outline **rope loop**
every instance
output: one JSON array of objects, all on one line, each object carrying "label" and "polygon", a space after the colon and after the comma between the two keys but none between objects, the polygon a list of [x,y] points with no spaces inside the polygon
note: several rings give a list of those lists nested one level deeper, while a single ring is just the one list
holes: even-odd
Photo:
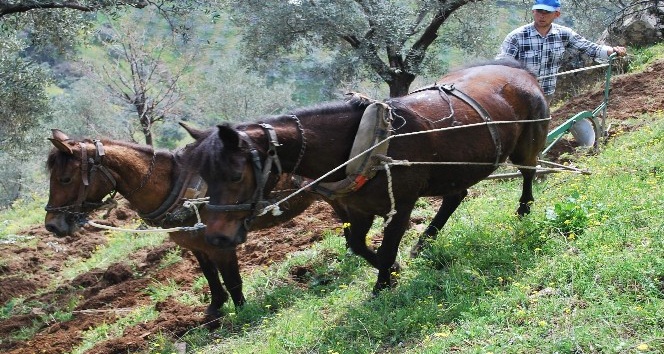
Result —
[{"label": "rope loop", "polygon": [[386,215],[384,220],[383,227],[386,227],[392,220],[392,218],[397,212],[395,208],[395,200],[393,192],[393,188],[391,172],[389,168],[389,162],[382,162],[385,169],[388,181],[388,187],[387,185],[388,194],[390,199],[391,209]]}]

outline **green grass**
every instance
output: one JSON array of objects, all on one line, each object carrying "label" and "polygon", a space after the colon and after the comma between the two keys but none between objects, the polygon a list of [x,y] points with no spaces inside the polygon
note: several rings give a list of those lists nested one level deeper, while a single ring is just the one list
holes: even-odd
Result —
[{"label": "green grass", "polygon": [[11,243],[25,241],[29,238],[17,234],[31,226],[43,223],[44,214],[43,209],[46,204],[45,198],[40,197],[36,197],[29,200],[20,199],[14,202],[11,208],[0,211],[0,243]]},{"label": "green grass", "polygon": [[90,257],[83,260],[79,259],[73,259],[68,263],[66,268],[62,272],[63,279],[72,279],[81,274],[96,268],[105,268],[114,263],[126,260],[128,255],[137,250],[142,248],[158,246],[169,236],[165,233],[156,233],[136,234],[129,232],[110,232],[108,235],[108,240],[106,244],[98,246],[94,253]]},{"label": "green grass", "polygon": [[83,339],[82,343],[71,351],[72,354],[84,353],[95,346],[97,343],[121,336],[124,329],[142,323],[156,319],[159,313],[151,306],[141,306],[134,309],[130,312],[121,317],[118,321],[111,324],[103,323],[93,328],[88,329],[81,334]]},{"label": "green grass", "polygon": [[[593,352],[616,353],[660,353],[664,351],[664,190],[664,115],[640,117],[640,130],[615,137],[598,155],[577,158],[574,163],[593,172],[588,176],[560,173],[536,182],[534,211],[524,219],[514,216],[521,185],[519,180],[485,181],[477,185],[434,242],[415,260],[408,258],[408,251],[418,234],[413,229],[406,232],[399,257],[403,269],[397,287],[374,297],[370,294],[377,274],[362,258],[347,252],[340,227],[327,231],[323,239],[308,250],[291,254],[286,260],[243,276],[247,303],[241,310],[225,304],[222,328],[212,333],[197,327],[178,339],[163,333],[154,337],[146,353],[176,353],[176,343],[187,342],[187,352],[200,353],[516,353]],[[57,279],[70,279],[93,268],[104,268],[140,248],[161,244],[166,234],[134,235],[122,232],[112,232],[106,245],[99,246],[87,260],[72,259]],[[84,340],[73,352],[81,353],[103,340],[119,336],[126,327],[154,319],[159,313],[149,304],[129,312],[118,312],[119,321],[100,325],[82,333]],[[154,282],[145,290],[154,303],[170,298],[196,307],[208,303],[200,295],[207,282],[200,275],[189,289],[170,282]],[[29,226],[38,203],[3,212],[2,218],[17,219]],[[18,298],[0,309],[2,317],[46,304],[27,304]],[[419,201],[413,215],[430,220],[435,211],[427,198]],[[180,250],[173,250],[162,260],[161,267],[181,261]],[[30,339],[44,321],[11,336]],[[53,313],[66,321],[76,303]],[[379,233],[377,221],[371,233]]]},{"label": "green grass", "polygon": [[[461,352],[470,353],[551,353],[555,352],[656,353],[664,351],[664,225],[662,216],[664,212],[664,117],[641,117],[649,123],[639,131],[616,138],[596,156],[581,158],[576,162],[594,172],[589,176],[559,174],[550,176],[536,185],[536,201],[531,215],[521,220],[513,215],[520,189],[520,181],[482,182],[473,192],[474,197],[464,202],[439,237],[419,259],[407,259],[407,251],[415,235],[411,232],[403,242],[400,262],[405,267],[397,287],[374,298],[370,294],[376,273],[356,256],[346,253],[343,240],[335,230],[311,250],[294,254],[284,262],[245,278],[249,303],[240,311],[228,307],[223,327],[207,340],[199,332],[185,338],[193,352],[208,353],[380,353],[384,352],[425,353]],[[288,272],[299,267],[309,270],[296,284]]]},{"label": "green grass", "polygon": [[664,44],[660,43],[649,47],[641,48],[629,48],[628,59],[629,57],[629,72],[635,72],[642,71],[646,66],[655,60],[664,57]]}]

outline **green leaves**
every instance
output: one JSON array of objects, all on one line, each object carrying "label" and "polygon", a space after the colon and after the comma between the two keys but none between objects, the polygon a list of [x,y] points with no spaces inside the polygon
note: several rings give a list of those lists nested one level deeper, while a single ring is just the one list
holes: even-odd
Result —
[{"label": "green leaves", "polygon": [[563,201],[555,204],[553,208],[547,209],[546,213],[547,225],[558,232],[568,237],[574,235],[581,235],[588,226],[593,206],[589,201],[583,199],[579,193],[575,191]]}]

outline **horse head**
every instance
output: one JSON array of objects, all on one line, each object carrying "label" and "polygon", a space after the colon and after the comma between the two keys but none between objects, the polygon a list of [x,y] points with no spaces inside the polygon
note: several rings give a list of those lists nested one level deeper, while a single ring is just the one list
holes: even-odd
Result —
[{"label": "horse head", "polygon": [[50,188],[49,199],[46,207],[45,228],[59,237],[70,235],[77,231],[84,222],[86,215],[104,204],[103,200],[105,196],[113,193],[115,189],[115,181],[112,175],[101,164],[104,154],[103,145],[98,141],[75,141],[59,130],[53,128],[50,140],[54,146],[48,155],[47,166],[50,172]]},{"label": "horse head", "polygon": [[[246,134],[227,125],[218,125],[217,128],[206,134],[187,126],[182,125],[196,141],[187,149],[184,158],[192,168],[197,169],[201,176],[208,184],[208,190],[209,202],[206,208],[208,222],[205,231],[205,237],[207,242],[214,246],[222,248],[232,248],[246,241],[246,237],[250,222],[253,218],[258,202],[261,198],[258,186],[259,174],[256,169],[256,165],[260,166],[260,158],[251,141]],[[209,181],[216,182],[211,185]]]}]

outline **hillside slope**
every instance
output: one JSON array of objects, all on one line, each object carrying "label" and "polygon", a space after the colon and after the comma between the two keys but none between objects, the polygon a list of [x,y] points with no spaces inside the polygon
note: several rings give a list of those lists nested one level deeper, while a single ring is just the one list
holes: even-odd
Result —
[{"label": "hillside slope", "polygon": [[[82,344],[84,331],[105,323],[111,326],[119,321],[127,312],[144,306],[154,308],[157,312],[151,320],[136,323],[121,333],[109,333],[110,340],[101,342],[86,352],[93,353],[109,353],[147,351],[150,343],[158,336],[179,337],[189,330],[202,325],[204,306],[189,306],[170,298],[158,301],[153,307],[152,294],[145,290],[155,283],[172,283],[203,298],[207,286],[195,286],[201,276],[194,258],[186,251],[179,252],[170,241],[132,253],[121,262],[116,262],[104,269],[92,269],[69,280],[63,280],[62,271],[75,259],[86,259],[109,241],[105,231],[89,228],[75,236],[62,239],[53,237],[40,225],[32,225],[18,236],[30,241],[0,244],[0,302],[3,306],[0,319],[0,351],[4,353],[68,353]],[[284,259],[289,252],[305,249],[322,238],[324,231],[340,227],[328,205],[320,202],[291,222],[269,230],[252,233],[249,242],[240,247],[240,258],[245,274]],[[644,113],[664,110],[664,61],[658,61],[642,73],[617,76],[613,79],[611,97],[608,113],[612,133],[626,129],[621,122]],[[602,99],[602,91],[598,90],[578,96],[553,112],[555,126],[579,111],[594,108]],[[119,208],[106,220],[116,226],[125,225],[136,216],[127,208]],[[162,266],[162,261],[176,252],[183,260]],[[57,313],[71,312],[71,318],[57,318]],[[412,218],[413,225],[424,223],[422,219]],[[567,142],[568,150],[573,148],[573,142]],[[639,128],[631,124],[629,129]]]}]

